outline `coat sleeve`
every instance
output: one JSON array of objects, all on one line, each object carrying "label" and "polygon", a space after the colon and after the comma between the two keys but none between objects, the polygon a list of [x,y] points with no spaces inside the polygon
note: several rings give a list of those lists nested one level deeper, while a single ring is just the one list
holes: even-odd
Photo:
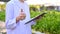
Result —
[{"label": "coat sleeve", "polygon": [[14,29],[16,26],[16,18],[14,17],[14,13],[13,4],[9,3],[7,3],[6,8],[6,28],[9,29]]}]

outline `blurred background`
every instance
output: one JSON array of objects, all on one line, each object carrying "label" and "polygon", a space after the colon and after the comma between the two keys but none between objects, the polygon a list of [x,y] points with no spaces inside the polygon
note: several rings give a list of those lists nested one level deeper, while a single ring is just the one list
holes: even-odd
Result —
[{"label": "blurred background", "polygon": [[[35,26],[34,24],[32,27],[32,33],[35,34],[60,34],[60,0],[26,0],[27,4],[29,5],[30,9],[31,18],[32,18],[44,12],[46,12],[48,13],[44,16],[46,17],[40,18],[42,19],[35,21],[37,22]],[[6,3],[11,0],[0,0],[0,34],[6,34],[5,20],[5,13]]]}]

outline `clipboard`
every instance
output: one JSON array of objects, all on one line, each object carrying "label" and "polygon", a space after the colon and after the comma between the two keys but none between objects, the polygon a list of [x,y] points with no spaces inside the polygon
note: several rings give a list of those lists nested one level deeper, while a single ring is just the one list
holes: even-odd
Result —
[{"label": "clipboard", "polygon": [[33,18],[24,24],[27,24],[35,20],[41,18],[39,17],[43,17],[46,13],[43,13]]}]

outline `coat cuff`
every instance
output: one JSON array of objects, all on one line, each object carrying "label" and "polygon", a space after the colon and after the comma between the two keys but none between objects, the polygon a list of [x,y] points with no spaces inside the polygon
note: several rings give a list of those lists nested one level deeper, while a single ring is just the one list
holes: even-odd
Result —
[{"label": "coat cuff", "polygon": [[14,29],[15,28],[17,24],[16,23],[16,18],[13,19],[8,21],[10,22],[8,25],[8,29]]},{"label": "coat cuff", "polygon": [[35,25],[36,23],[36,21],[32,21],[31,24],[31,25]]}]

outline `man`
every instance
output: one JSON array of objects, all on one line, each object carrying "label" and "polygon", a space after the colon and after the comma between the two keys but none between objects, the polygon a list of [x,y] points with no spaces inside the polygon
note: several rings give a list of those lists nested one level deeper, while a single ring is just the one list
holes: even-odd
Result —
[{"label": "man", "polygon": [[6,24],[7,34],[32,34],[31,29],[31,25],[32,25],[36,22],[32,21],[31,23],[25,24],[26,22],[30,20],[30,16],[29,7],[24,0],[11,0],[7,3],[6,8]]}]

